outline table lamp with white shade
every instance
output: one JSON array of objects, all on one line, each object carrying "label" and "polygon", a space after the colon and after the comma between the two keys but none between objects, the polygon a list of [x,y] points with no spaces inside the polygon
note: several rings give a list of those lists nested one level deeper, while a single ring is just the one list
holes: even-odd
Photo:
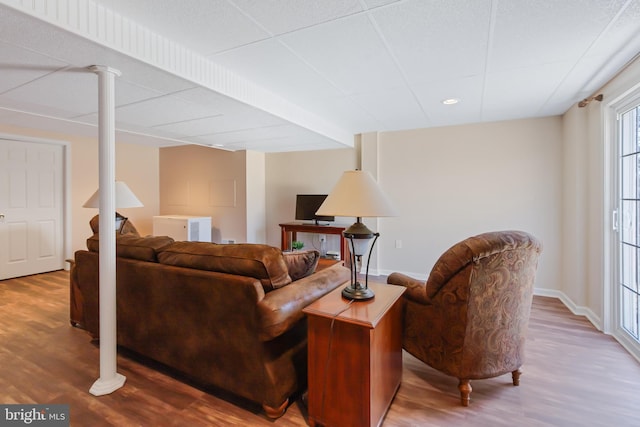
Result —
[{"label": "table lamp with white shade", "polygon": [[[396,215],[396,211],[371,175],[365,171],[355,170],[353,171],[345,171],[338,182],[316,213],[318,215],[356,217],[356,222],[343,231],[343,235],[349,241],[350,249],[350,259],[351,279],[350,284],[341,292],[344,297],[353,300],[366,300],[375,297],[374,293],[368,286],[368,275],[369,263],[375,243],[380,234],[372,231],[360,221],[362,217],[388,217]],[[358,281],[358,274],[360,269],[362,256],[366,254],[368,249],[367,268],[364,285]]]},{"label": "table lamp with white shade", "polygon": [[[142,202],[138,199],[125,182],[119,181],[115,181],[115,205],[116,209],[121,208],[144,207],[143,206]],[[82,206],[86,208],[99,208],[100,196],[99,188]],[[128,218],[122,216],[116,213],[115,224],[115,229],[121,234]]]}]

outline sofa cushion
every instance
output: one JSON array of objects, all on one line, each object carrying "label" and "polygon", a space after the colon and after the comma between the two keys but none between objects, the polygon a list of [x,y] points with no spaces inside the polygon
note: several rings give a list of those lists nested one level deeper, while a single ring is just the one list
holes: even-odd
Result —
[{"label": "sofa cushion", "polygon": [[305,251],[295,251],[283,253],[284,260],[287,267],[288,273],[292,281],[295,281],[305,277],[315,272],[319,261],[320,253],[315,250],[307,250]]},{"label": "sofa cushion", "polygon": [[[116,256],[121,257],[152,262],[157,262],[157,252],[175,241],[172,238],[167,236],[156,236],[140,237],[134,234],[116,235]],[[99,252],[99,234],[95,234],[87,240],[88,251]]]},{"label": "sofa cushion", "polygon": [[287,269],[281,250],[273,246],[258,244],[219,244],[204,242],[174,242],[158,253],[158,261],[163,264],[206,270],[252,277],[260,280],[265,292],[284,286],[292,282]]}]

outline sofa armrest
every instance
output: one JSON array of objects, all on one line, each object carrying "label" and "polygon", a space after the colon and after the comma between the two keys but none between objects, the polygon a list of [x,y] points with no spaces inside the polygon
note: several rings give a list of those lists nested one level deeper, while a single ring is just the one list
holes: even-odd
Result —
[{"label": "sofa armrest", "polygon": [[349,280],[350,270],[341,265],[337,264],[328,268],[321,270],[281,288],[268,292],[262,300],[258,302],[258,310],[260,318],[260,329],[259,338],[263,341],[268,341],[274,339],[288,330],[295,324],[304,317],[303,309],[308,305]]},{"label": "sofa armrest", "polygon": [[416,302],[424,304],[428,302],[426,291],[426,283],[399,272],[395,272],[388,276],[387,280],[387,284],[403,286],[406,290],[403,296]]}]

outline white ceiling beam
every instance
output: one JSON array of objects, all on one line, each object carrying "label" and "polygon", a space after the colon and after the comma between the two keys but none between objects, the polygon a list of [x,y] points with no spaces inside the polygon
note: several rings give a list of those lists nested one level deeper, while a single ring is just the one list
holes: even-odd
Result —
[{"label": "white ceiling beam", "polygon": [[108,9],[92,0],[63,1],[59,0],[41,0],[37,2],[17,0],[0,0],[1,4],[118,52],[238,101],[281,118],[289,122],[324,136],[348,147],[352,147],[354,143],[354,135],[326,120],[235,74],[204,57]]}]

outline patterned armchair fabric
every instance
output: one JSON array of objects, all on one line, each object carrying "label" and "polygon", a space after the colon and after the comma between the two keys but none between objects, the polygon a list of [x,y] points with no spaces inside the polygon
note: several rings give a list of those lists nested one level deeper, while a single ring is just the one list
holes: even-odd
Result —
[{"label": "patterned armchair fabric", "polygon": [[536,269],[542,245],[534,236],[520,231],[501,231],[486,233],[469,238],[453,246],[438,259],[425,283],[399,273],[393,273],[388,278],[388,283],[405,286],[407,290],[404,294],[404,323],[403,346],[408,352],[437,370],[458,378],[462,405],[467,406],[471,390],[470,380],[490,378],[511,372],[514,386],[519,384],[520,368],[524,361],[524,345],[531,305]]}]

